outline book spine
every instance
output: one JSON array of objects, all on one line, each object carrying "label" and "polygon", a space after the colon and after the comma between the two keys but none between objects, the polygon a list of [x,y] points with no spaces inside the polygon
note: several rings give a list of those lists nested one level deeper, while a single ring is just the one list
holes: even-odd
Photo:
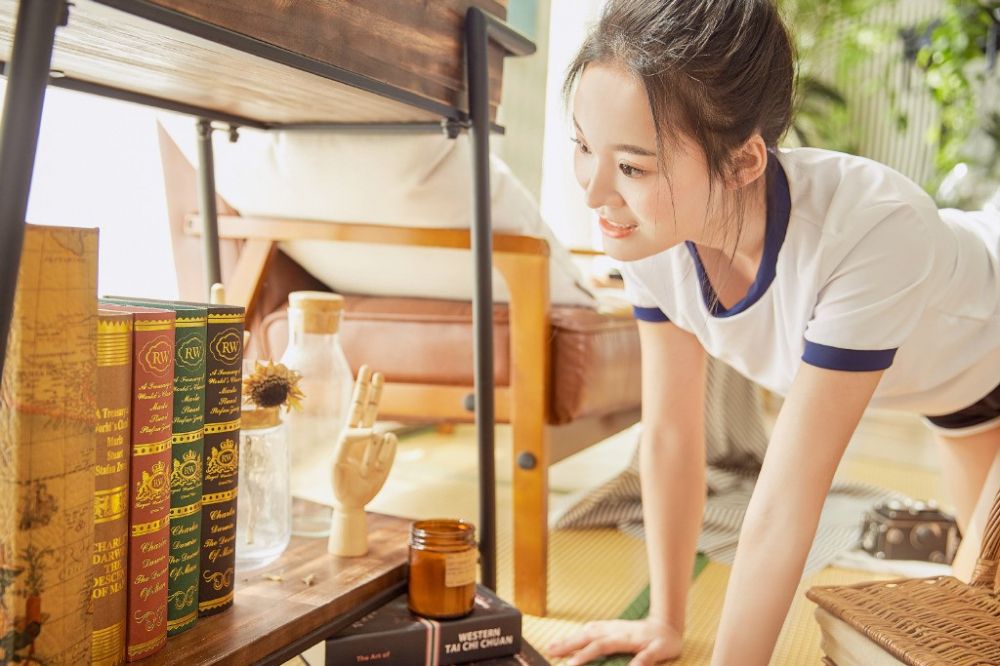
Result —
[{"label": "book spine", "polygon": [[126,584],[128,533],[128,503],[132,378],[132,347],[133,325],[132,314],[100,310],[97,335],[97,415],[96,469],[94,507],[93,591],[91,595],[93,610],[92,663],[96,666],[118,666],[125,662],[125,622],[127,610]]},{"label": "book spine", "polygon": [[198,597],[201,543],[200,536],[201,527],[204,424],[206,312],[198,309],[192,316],[191,310],[177,312],[176,329],[174,388],[174,422],[172,444],[171,498],[167,633],[173,636],[193,626],[198,616]]},{"label": "book spine", "polygon": [[174,313],[165,311],[153,313],[136,311],[134,323],[133,406],[130,512],[129,569],[127,640],[127,659],[134,662],[159,650],[166,641],[166,627],[169,539],[170,482],[173,400],[174,350]]},{"label": "book spine", "polygon": [[383,631],[337,638],[326,641],[325,662],[327,666],[341,666],[347,664],[369,664],[381,666],[439,666],[432,658],[432,644],[428,642],[428,634],[421,626],[410,624],[404,628],[394,631]]},{"label": "book spine", "polygon": [[2,378],[0,387],[0,645],[3,663],[65,665],[91,663],[92,620],[89,610],[93,580],[94,491],[96,426],[97,230],[26,226]]},{"label": "book spine", "polygon": [[224,307],[209,307],[208,317],[206,365],[204,464],[201,539],[201,564],[199,598],[199,613],[203,616],[221,612],[232,605],[234,592],[238,458],[240,426],[244,313],[242,308]]}]

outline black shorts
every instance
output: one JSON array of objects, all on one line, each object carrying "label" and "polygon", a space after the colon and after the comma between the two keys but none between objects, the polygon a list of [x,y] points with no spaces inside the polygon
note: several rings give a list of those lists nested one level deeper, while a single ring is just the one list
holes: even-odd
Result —
[{"label": "black shorts", "polygon": [[982,425],[1000,419],[1000,384],[987,395],[971,405],[950,414],[938,416],[925,416],[927,421],[938,428],[946,430],[962,430]]}]

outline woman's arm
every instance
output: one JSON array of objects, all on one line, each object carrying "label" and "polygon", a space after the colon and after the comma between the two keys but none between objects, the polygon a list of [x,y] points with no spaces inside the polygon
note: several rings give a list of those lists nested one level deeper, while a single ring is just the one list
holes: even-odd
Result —
[{"label": "woman's arm", "polygon": [[642,358],[642,432],[640,444],[640,471],[643,511],[650,579],[650,619],[670,627],[682,636],[685,626],[685,610],[705,504],[705,466],[704,409],[706,354],[695,337],[671,324],[639,323]]},{"label": "woman's arm", "polygon": [[766,665],[769,661],[802,573],[815,533],[822,507],[843,453],[881,377],[882,372],[845,372],[818,368],[802,363],[777,420],[761,472],[744,520],[735,563],[729,583],[712,661],[714,665]]},{"label": "woman's arm", "polygon": [[696,338],[670,323],[639,322],[642,362],[642,434],[640,444],[640,469],[643,510],[650,577],[650,616],[642,621],[608,621],[589,623],[582,632],[548,647],[552,656],[572,655],[568,666],[585,663],[601,655],[613,653],[636,653],[633,665],[653,664],[679,656],[685,621],[684,614],[705,500],[704,394],[705,390],[705,353]]}]

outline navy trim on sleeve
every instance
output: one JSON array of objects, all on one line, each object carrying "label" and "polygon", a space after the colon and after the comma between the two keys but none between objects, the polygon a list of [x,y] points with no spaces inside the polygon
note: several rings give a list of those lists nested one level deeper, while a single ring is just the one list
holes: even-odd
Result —
[{"label": "navy trim on sleeve", "polygon": [[633,306],[633,314],[635,319],[650,322],[668,322],[670,318],[658,308],[654,307],[645,307]]},{"label": "navy trim on sleeve", "polygon": [[811,365],[827,369],[850,371],[872,371],[888,369],[892,364],[897,349],[873,350],[860,350],[844,349],[811,342],[806,339],[802,360]]}]

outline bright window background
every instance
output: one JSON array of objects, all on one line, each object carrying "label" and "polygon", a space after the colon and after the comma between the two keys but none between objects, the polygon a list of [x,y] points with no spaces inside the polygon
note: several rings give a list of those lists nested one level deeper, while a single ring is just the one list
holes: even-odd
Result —
[{"label": "bright window background", "polygon": [[[160,166],[154,111],[140,106],[50,87],[47,91],[26,221],[35,224],[99,228],[99,293],[130,295],[158,298],[176,298],[177,290],[170,239],[167,225],[162,170]],[[6,81],[0,78],[0,100],[5,92]]]}]

